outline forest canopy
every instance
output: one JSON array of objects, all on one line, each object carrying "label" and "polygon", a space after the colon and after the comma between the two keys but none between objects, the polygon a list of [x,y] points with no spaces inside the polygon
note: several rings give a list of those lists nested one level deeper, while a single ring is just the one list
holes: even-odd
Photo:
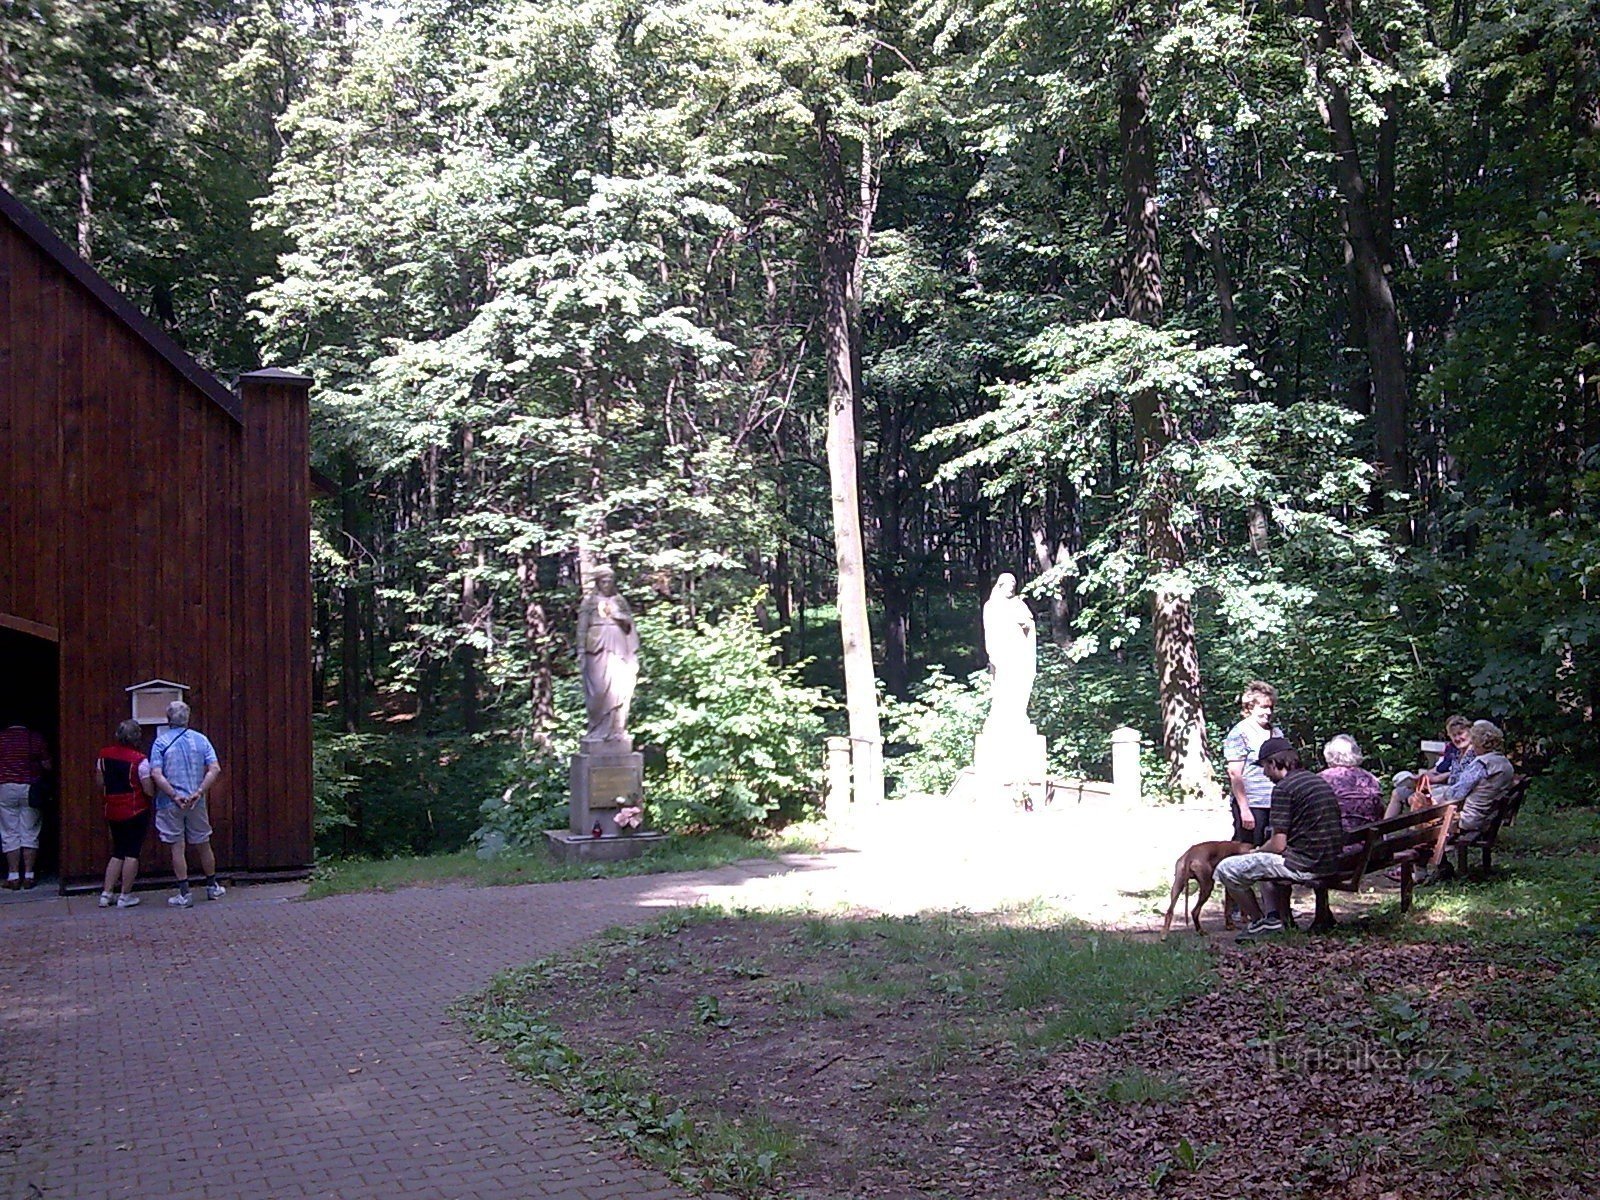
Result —
[{"label": "forest canopy", "polygon": [[[327,828],[362,849],[361,780],[407,777],[418,738],[442,738],[483,767],[462,773],[475,798],[548,801],[549,758],[575,734],[571,631],[582,578],[605,561],[650,620],[639,719],[703,749],[662,766],[685,824],[746,824],[807,803],[824,727],[887,731],[891,776],[936,785],[982,689],[978,604],[999,571],[1023,578],[1048,643],[1034,712],[1063,769],[1095,769],[1113,724],[1144,729],[1178,789],[1214,788],[1215,749],[1249,678],[1278,684],[1284,725],[1307,747],[1343,730],[1395,767],[1454,710],[1503,722],[1528,761],[1592,756],[1600,633],[1600,8],[1598,0],[1150,2],[1143,0],[420,0],[382,5],[331,0],[31,0],[0,5],[0,180],[202,361],[225,375],[269,363],[313,375],[314,465],[337,484],[317,513],[316,648]],[[773,717],[727,741],[685,721],[753,706]],[[725,801],[695,806],[695,780],[732,778]]]}]

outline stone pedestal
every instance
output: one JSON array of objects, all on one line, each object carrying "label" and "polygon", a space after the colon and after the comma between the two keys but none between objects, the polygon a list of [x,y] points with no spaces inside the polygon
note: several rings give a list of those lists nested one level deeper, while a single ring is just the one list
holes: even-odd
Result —
[{"label": "stone pedestal", "polygon": [[649,832],[593,837],[592,833],[581,835],[572,832],[551,830],[546,832],[547,848],[554,859],[566,863],[595,862],[613,862],[638,857],[649,847],[663,844],[670,840],[669,835],[658,832]]},{"label": "stone pedestal", "polygon": [[[667,835],[635,828],[620,831],[614,818],[620,807],[643,804],[643,755],[633,750],[631,738],[624,736],[608,740],[585,739],[571,762],[569,774],[569,831],[546,831],[547,847],[555,858],[564,862],[610,862],[636,857],[649,846],[668,841]],[[598,823],[600,836],[593,836]]]},{"label": "stone pedestal", "polygon": [[986,726],[976,738],[974,752],[974,771],[979,788],[986,794],[1006,796],[1015,801],[1038,807],[1045,802],[1047,783],[1047,752],[1045,739],[1030,722],[1020,727],[994,728]]},{"label": "stone pedestal", "polygon": [[616,836],[618,831],[614,818],[617,810],[625,805],[643,803],[643,755],[633,751],[631,738],[623,737],[602,741],[585,739],[571,762],[569,777],[569,830],[574,835],[591,836],[595,822],[599,823],[603,836]]}]

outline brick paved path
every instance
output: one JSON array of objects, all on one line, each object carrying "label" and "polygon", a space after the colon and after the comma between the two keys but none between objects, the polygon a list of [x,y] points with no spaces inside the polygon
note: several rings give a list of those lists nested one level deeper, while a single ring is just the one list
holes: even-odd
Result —
[{"label": "brick paved path", "polygon": [[618,923],[649,918],[660,906],[694,901],[707,881],[727,886],[768,867],[751,864],[693,877],[645,877],[511,888],[437,888],[289,903],[284,888],[233,888],[223,900],[170,911],[159,892],[132,910],[98,909],[92,896],[8,905],[0,913],[5,969],[0,988],[0,1101],[0,1197],[15,1198],[188,1197],[492,1198],[666,1198],[684,1193],[615,1153],[465,1038],[444,1010],[502,968],[541,956]]},{"label": "brick paved path", "polygon": [[649,919],[664,907],[706,900],[733,905],[917,911],[929,907],[985,909],[1044,895],[1096,924],[1149,928],[1156,922],[1146,889],[1167,879],[1178,849],[1213,832],[1218,816],[1172,809],[1133,813],[1083,808],[1023,816],[891,806],[853,826],[843,852],[703,873],[497,888],[440,887],[294,903],[288,887],[235,887],[224,900],[169,911],[160,892],[132,910],[98,910],[92,896],[63,900],[6,895],[0,913],[0,1200],[379,1198],[395,1200],[676,1198],[684,1193],[618,1154],[464,1037],[445,1009],[500,970],[570,946],[613,924]]}]

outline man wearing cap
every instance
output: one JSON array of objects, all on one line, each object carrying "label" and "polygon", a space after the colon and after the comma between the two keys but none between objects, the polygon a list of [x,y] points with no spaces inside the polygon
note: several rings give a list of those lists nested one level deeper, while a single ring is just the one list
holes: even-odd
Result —
[{"label": "man wearing cap", "polygon": [[[1272,737],[1262,744],[1256,761],[1273,785],[1270,822],[1273,834],[1259,851],[1222,860],[1215,869],[1215,877],[1249,922],[1238,938],[1245,940],[1283,931],[1288,908],[1289,883],[1307,883],[1336,868],[1344,839],[1337,796],[1323,779],[1303,767],[1297,750],[1287,738]],[[1251,885],[1262,883],[1272,906],[1264,913]]]}]

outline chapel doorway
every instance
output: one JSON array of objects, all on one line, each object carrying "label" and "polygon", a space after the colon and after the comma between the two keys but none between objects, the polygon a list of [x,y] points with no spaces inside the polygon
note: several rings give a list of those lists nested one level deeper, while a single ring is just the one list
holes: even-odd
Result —
[{"label": "chapel doorway", "polygon": [[54,779],[58,785],[56,799],[41,809],[42,824],[36,870],[42,890],[47,880],[54,881],[59,871],[60,815],[59,784],[62,769],[59,754],[59,666],[58,645],[53,641],[8,627],[6,615],[0,613],[0,726],[20,723],[44,735],[55,767]]}]

